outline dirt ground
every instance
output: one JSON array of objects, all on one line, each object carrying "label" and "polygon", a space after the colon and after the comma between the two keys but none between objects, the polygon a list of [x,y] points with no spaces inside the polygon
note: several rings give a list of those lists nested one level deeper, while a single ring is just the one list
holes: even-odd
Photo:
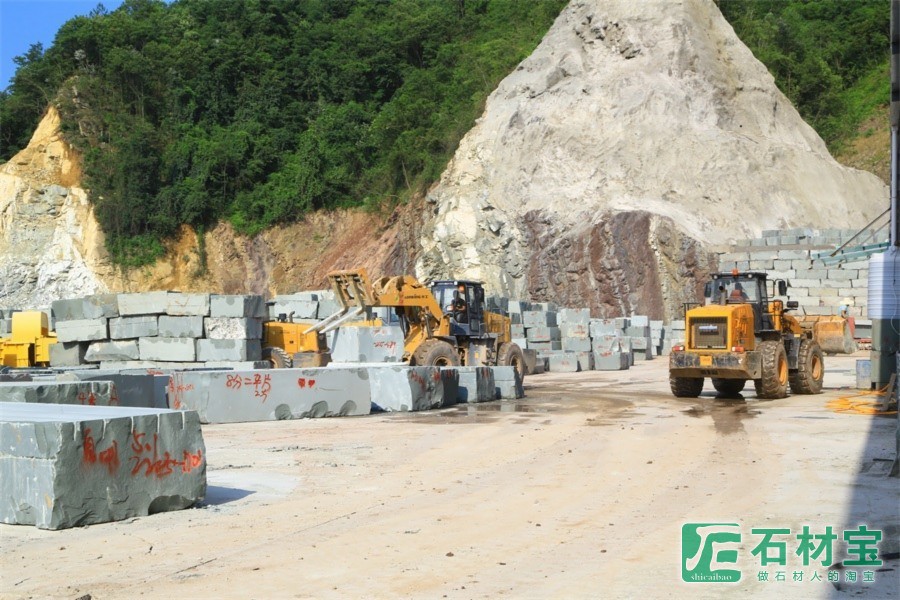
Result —
[{"label": "dirt ground", "polygon": [[[56,532],[21,526],[0,526],[0,595],[4,598],[218,598],[396,597],[465,598],[723,597],[735,594],[763,597],[894,597],[900,596],[900,562],[896,558],[900,517],[900,483],[885,476],[895,449],[897,419],[833,412],[825,403],[855,393],[855,357],[829,358],[825,394],[757,402],[751,388],[743,400],[717,399],[709,384],[700,399],[684,401],[669,395],[665,359],[638,363],[631,371],[540,375],[526,380],[526,399],[434,411],[361,417],[205,426],[209,489],[205,502],[194,509]],[[804,567],[792,541],[787,544],[786,567],[766,566],[751,552],[761,539],[751,528],[789,528],[793,537],[807,524],[815,534],[830,525],[838,534],[833,562],[846,558],[841,532],[862,524],[884,531],[883,566],[873,568],[875,583],[847,585],[845,567],[838,587],[827,581],[828,568],[815,561]],[[742,535],[738,556],[742,577],[737,583],[682,583],[681,525],[694,522],[739,523]],[[762,570],[769,572],[769,582],[758,581]],[[780,569],[787,581],[775,580]]]}]

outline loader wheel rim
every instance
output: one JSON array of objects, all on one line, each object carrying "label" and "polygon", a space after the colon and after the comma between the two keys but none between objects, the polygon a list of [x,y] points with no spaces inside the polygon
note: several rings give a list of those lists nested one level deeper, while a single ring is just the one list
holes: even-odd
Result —
[{"label": "loader wheel rim", "polygon": [[787,382],[788,378],[788,364],[785,356],[781,355],[778,359],[778,378],[779,384],[783,385]]},{"label": "loader wheel rim", "polygon": [[811,361],[810,369],[811,375],[814,380],[819,380],[822,375],[822,362],[817,354],[813,354]]}]

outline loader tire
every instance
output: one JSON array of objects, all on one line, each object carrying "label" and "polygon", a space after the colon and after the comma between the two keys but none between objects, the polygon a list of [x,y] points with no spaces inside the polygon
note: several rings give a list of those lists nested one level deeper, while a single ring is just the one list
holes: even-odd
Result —
[{"label": "loader tire", "polygon": [[291,368],[293,361],[286,351],[281,348],[275,347],[267,347],[262,350],[262,360],[268,361],[273,368]]},{"label": "loader tire", "polygon": [[736,397],[742,392],[746,384],[746,380],[740,379],[730,379],[712,378],[712,383],[719,395],[726,397]]},{"label": "loader tire", "polygon": [[764,341],[759,345],[762,361],[762,377],[754,381],[757,397],[761,399],[779,399],[787,396],[789,372],[788,367],[787,355],[782,341]]},{"label": "loader tire", "polygon": [[521,348],[516,343],[504,343],[500,345],[498,355],[498,365],[503,366],[513,366],[523,380],[524,379],[526,370],[525,363],[524,354]]},{"label": "loader tire", "polygon": [[413,356],[414,365],[421,366],[428,366],[451,367],[460,366],[460,358],[454,347],[447,342],[436,339],[429,339],[422,343],[416,351]]},{"label": "loader tire", "polygon": [[703,388],[704,382],[704,378],[677,377],[670,376],[670,385],[673,396],[681,398],[695,398],[699,396]]},{"label": "loader tire", "polygon": [[797,394],[821,394],[824,375],[824,364],[823,353],[818,343],[810,339],[803,339],[800,343],[798,354],[798,367],[797,371],[789,375],[789,380],[791,392]]}]

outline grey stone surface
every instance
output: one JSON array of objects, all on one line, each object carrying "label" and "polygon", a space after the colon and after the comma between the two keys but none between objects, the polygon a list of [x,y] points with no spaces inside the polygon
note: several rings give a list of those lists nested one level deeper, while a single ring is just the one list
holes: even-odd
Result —
[{"label": "grey stone surface", "polygon": [[56,329],[57,337],[59,342],[82,342],[108,339],[108,334],[107,319],[103,318],[99,319],[91,319],[81,320],[61,321],[56,324]]},{"label": "grey stone surface", "polygon": [[440,368],[439,370],[443,388],[443,394],[441,407],[445,407],[454,405],[458,403],[459,389],[459,373],[457,369],[453,368]]},{"label": "grey stone surface", "polygon": [[367,327],[351,327],[339,327],[334,337],[331,348],[332,359],[336,362],[383,363],[393,363],[402,361],[404,350],[404,338],[402,330],[397,326]]},{"label": "grey stone surface", "polygon": [[561,333],[559,327],[553,327],[538,326],[534,327],[526,328],[526,339],[530,342],[532,341],[539,342],[560,341],[561,337]]},{"label": "grey stone surface", "polygon": [[51,311],[56,321],[61,321],[106,318],[119,316],[117,298],[117,294],[97,294],[82,298],[52,301]]},{"label": "grey stone surface", "polygon": [[319,302],[315,300],[304,299],[298,298],[299,295],[281,296],[275,296],[272,306],[269,306],[269,318],[275,320],[283,313],[288,320],[309,319],[316,319],[318,311]]},{"label": "grey stone surface", "polygon": [[251,318],[262,319],[267,317],[268,313],[264,299],[258,295],[223,295],[213,294],[210,298],[210,317],[219,318]]},{"label": "grey stone surface", "polygon": [[392,365],[394,366],[383,366],[367,367],[373,410],[395,412],[418,411],[438,408],[444,405],[444,387],[440,367],[429,367]]},{"label": "grey stone surface", "polygon": [[577,358],[574,352],[565,352],[563,353],[550,355],[548,358],[548,366],[550,372],[577,372],[580,370]]},{"label": "grey stone surface", "polygon": [[588,339],[590,336],[590,325],[586,323],[575,323],[567,322],[560,325],[561,338],[577,338]]},{"label": "grey stone surface", "polygon": [[172,293],[168,295],[165,311],[166,315],[172,316],[199,317],[204,317],[210,315],[210,295],[202,293]]},{"label": "grey stone surface", "polygon": [[149,337],[139,339],[140,361],[160,361],[183,362],[190,362],[194,361],[196,357],[195,350],[195,340],[188,338],[175,338]]},{"label": "grey stone surface", "polygon": [[12,382],[0,384],[0,402],[25,402],[34,403],[103,406],[118,405],[118,399],[114,385],[109,380],[104,381],[80,382],[39,381],[23,382]]},{"label": "grey stone surface", "polygon": [[113,393],[116,400],[112,405],[140,408],[152,408],[163,409],[168,408],[164,388],[162,395],[157,393],[155,380],[156,376],[145,372],[140,374],[128,374],[117,371],[99,370],[74,371],[70,373],[83,382],[108,381],[113,384]]},{"label": "grey stone surface", "polygon": [[62,367],[77,366],[83,363],[85,355],[89,346],[89,342],[58,342],[49,346],[50,365],[53,367]]},{"label": "grey stone surface", "polygon": [[109,323],[109,339],[116,340],[134,339],[146,337],[153,337],[159,335],[158,330],[158,317],[154,315],[143,315],[137,316],[122,317],[111,319]]},{"label": "grey stone surface", "polygon": [[518,399],[524,397],[524,390],[523,381],[521,377],[514,367],[510,366],[495,366],[490,367],[493,372],[495,387],[495,393],[496,399],[505,400],[509,400]]},{"label": "grey stone surface", "polygon": [[632,315],[630,318],[630,327],[649,327],[650,322],[649,317],[642,315]]},{"label": "grey stone surface", "polygon": [[157,335],[161,337],[184,337],[199,338],[203,337],[204,331],[204,318],[201,316],[177,316],[161,315],[158,320],[158,331]]},{"label": "grey stone surface", "polygon": [[256,361],[261,360],[261,345],[258,339],[249,340],[243,339],[238,340],[232,339],[197,339],[196,344],[196,357],[198,361],[207,362],[234,361]]},{"label": "grey stone surface", "polygon": [[590,310],[587,308],[561,308],[557,313],[557,320],[559,325],[568,324],[579,324],[588,327],[590,320]]},{"label": "grey stone surface", "polygon": [[120,341],[100,341],[91,343],[84,357],[85,362],[115,361],[136,360],[140,358],[138,343],[136,340],[122,340]]},{"label": "grey stone surface", "polygon": [[623,352],[606,350],[608,351],[593,351],[595,370],[601,371],[618,370],[625,370],[629,368],[630,364],[630,360],[629,353]]},{"label": "grey stone surface", "polygon": [[589,333],[592,338],[604,335],[614,335],[618,330],[617,324],[615,319],[591,319],[589,327]]},{"label": "grey stone surface", "polygon": [[261,319],[255,318],[209,317],[204,319],[204,328],[206,337],[212,339],[262,339],[262,323]]},{"label": "grey stone surface", "polygon": [[527,346],[528,348],[540,351],[557,351],[562,349],[561,342],[559,341],[538,342],[538,341],[527,340]]},{"label": "grey stone surface", "polygon": [[331,368],[283,369],[236,371],[185,371],[172,373],[169,400],[171,408],[197,410],[203,423],[222,423],[264,421],[314,417],[363,415],[371,412],[371,395],[368,369],[364,367]]},{"label": "grey stone surface", "polygon": [[197,413],[153,409],[13,403],[0,403],[0,522],[27,525],[53,530],[114,521],[166,511],[186,508],[203,498],[206,492],[206,454]]},{"label": "grey stone surface", "polygon": [[120,316],[152,315],[165,313],[169,304],[169,292],[165,291],[154,291],[152,292],[128,293],[122,293],[118,295],[118,309]]},{"label": "grey stone surface", "polygon": [[526,337],[524,325],[518,324],[511,324],[511,338],[524,338]]},{"label": "grey stone surface", "polygon": [[526,374],[531,374],[535,373],[535,367],[538,361],[537,354],[537,350],[531,349],[523,348],[523,353],[524,357]]},{"label": "grey stone surface", "polygon": [[562,350],[569,352],[590,352],[592,349],[591,345],[592,343],[590,338],[564,338],[562,340]]},{"label": "grey stone surface", "polygon": [[588,371],[595,370],[594,356],[592,351],[588,350],[589,351],[581,351],[575,352],[575,355],[578,365],[580,371]]},{"label": "grey stone surface", "polygon": [[491,367],[478,366],[480,367],[455,367],[459,374],[458,395],[458,401],[461,403],[479,403],[495,400],[496,396],[496,387],[494,379],[494,374]]}]

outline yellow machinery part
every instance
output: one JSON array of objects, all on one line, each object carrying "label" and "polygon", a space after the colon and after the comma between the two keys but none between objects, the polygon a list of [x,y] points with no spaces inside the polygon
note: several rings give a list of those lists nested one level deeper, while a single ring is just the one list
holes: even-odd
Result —
[{"label": "yellow machinery part", "polygon": [[34,366],[44,366],[49,365],[49,347],[57,341],[56,334],[49,332],[49,323],[47,314],[40,311],[27,311],[14,313],[11,320],[11,334],[9,338],[0,339],[0,358],[3,366],[23,368]]},{"label": "yellow machinery part", "polygon": [[26,311],[12,314],[11,327],[12,332],[10,340],[16,343],[32,343],[41,338],[48,337],[49,333],[49,324],[47,314],[40,311]]},{"label": "yellow machinery part", "polygon": [[850,354],[856,351],[857,347],[850,331],[849,321],[845,318],[838,316],[825,316],[823,317],[807,317],[800,323],[806,328],[812,329],[814,340],[818,342],[824,352]]},{"label": "yellow machinery part", "polygon": [[687,314],[686,347],[690,349],[697,349],[696,340],[698,336],[698,327],[711,324],[711,320],[720,319],[728,328],[725,347],[717,350],[701,348],[705,351],[716,352],[730,352],[732,347],[739,346],[746,351],[755,350],[754,318],[751,304],[736,303],[723,305],[715,304],[693,308]]}]

